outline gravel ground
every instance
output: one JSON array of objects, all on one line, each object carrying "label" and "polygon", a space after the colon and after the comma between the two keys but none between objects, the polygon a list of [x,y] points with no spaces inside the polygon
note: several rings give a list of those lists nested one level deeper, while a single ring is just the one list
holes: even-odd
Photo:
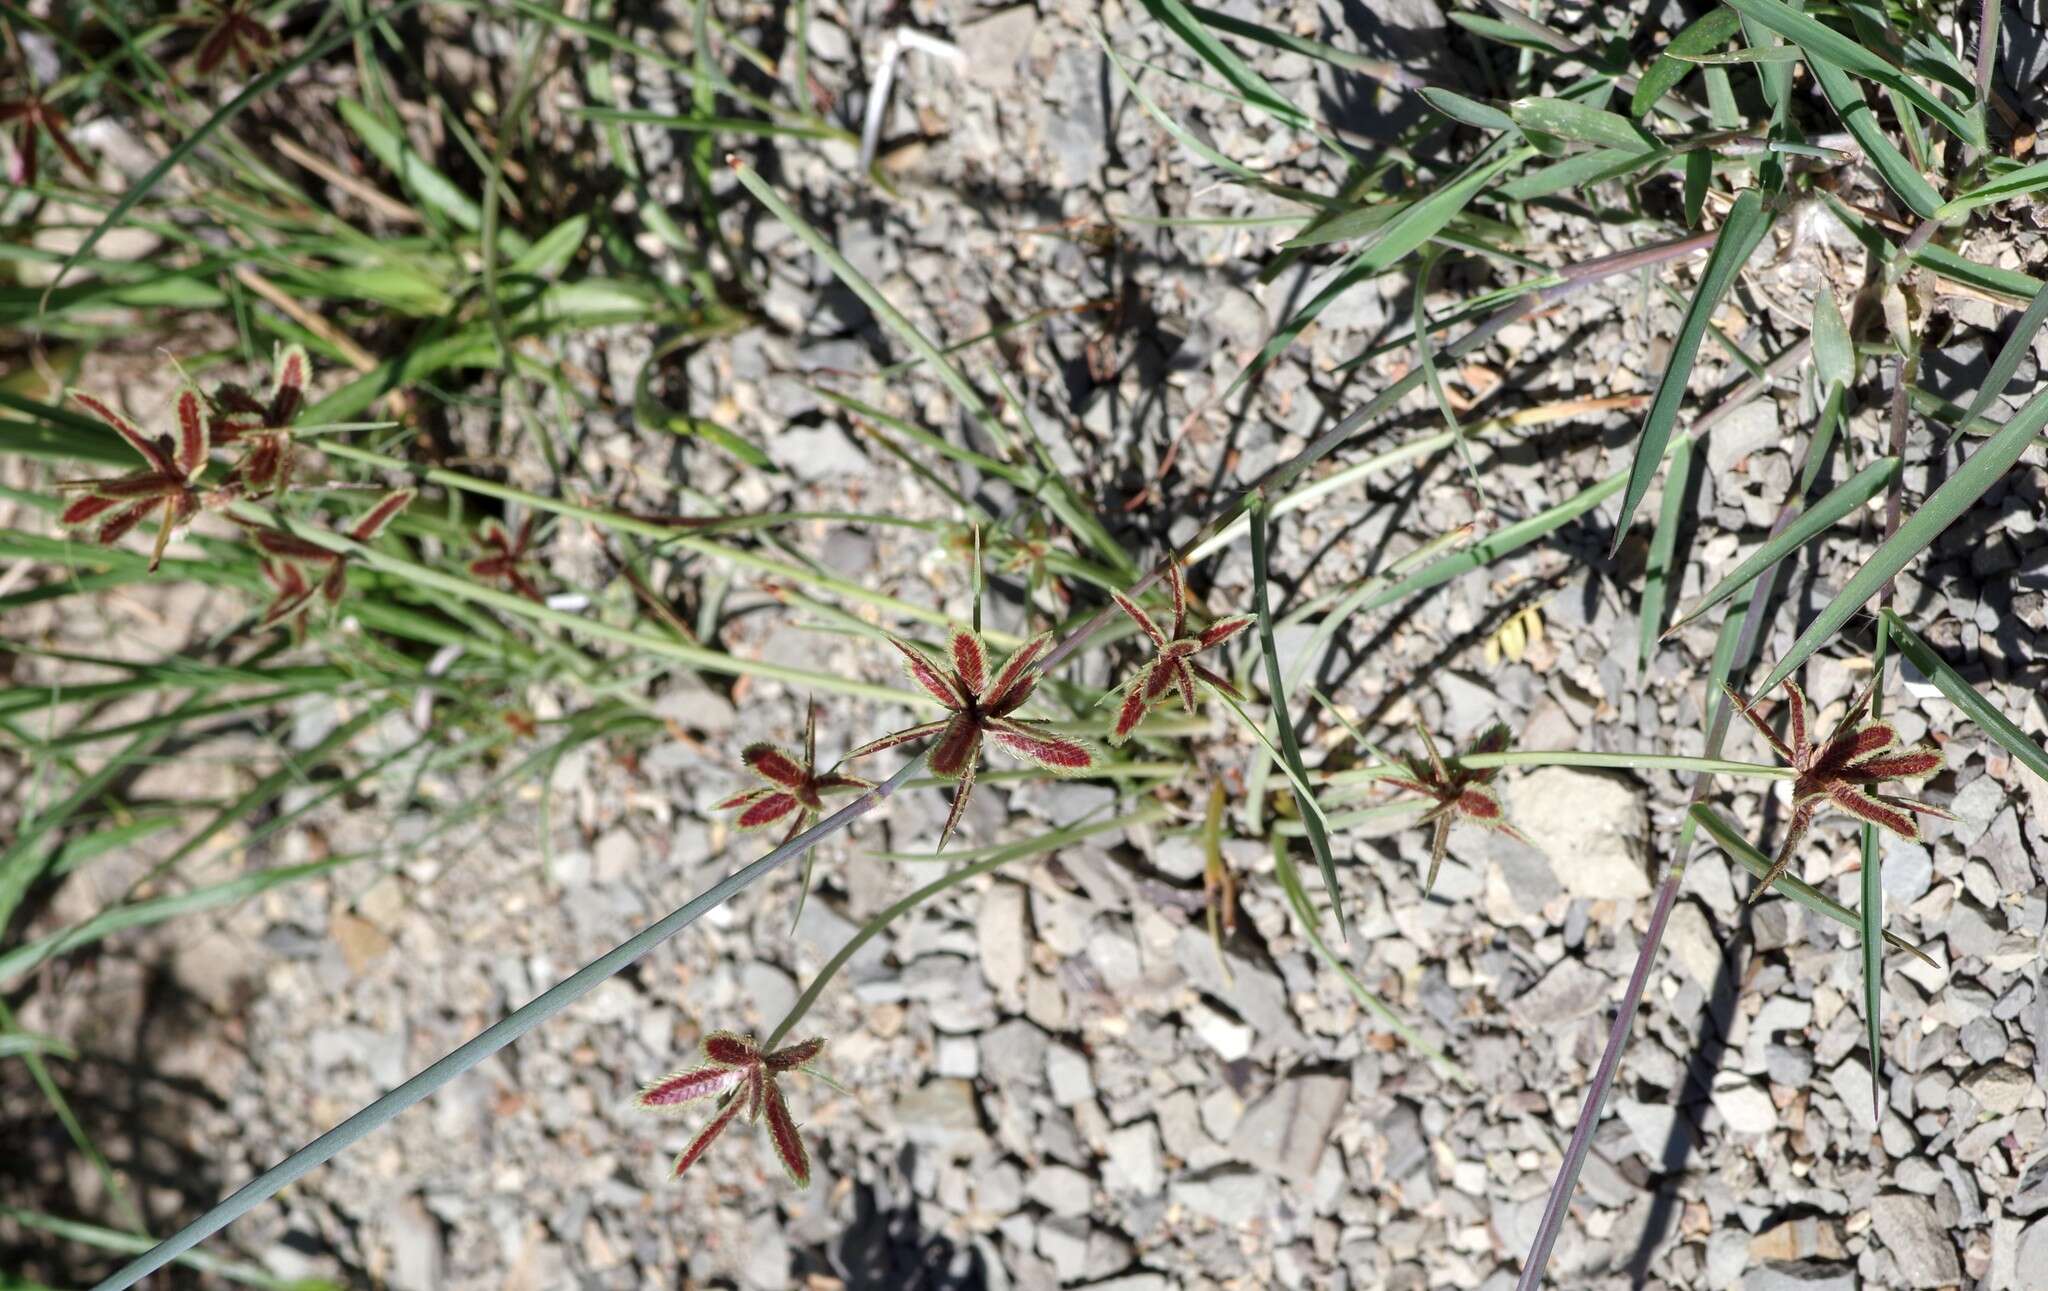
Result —
[{"label": "gravel ground", "polygon": [[[791,1083],[819,1178],[790,1191],[759,1133],[736,1132],[679,1183],[664,1176],[696,1122],[653,1123],[625,1106],[639,1082],[685,1063],[707,1029],[766,1029],[858,925],[939,871],[870,854],[931,847],[945,800],[915,791],[826,845],[800,919],[793,873],[759,887],[232,1231],[273,1272],[413,1291],[439,1287],[1509,1287],[1527,1247],[1648,915],[1649,866],[1673,840],[1687,797],[1677,778],[1550,769],[1502,777],[1510,816],[1535,844],[1459,830],[1433,896],[1422,893],[1426,832],[1375,829],[1338,840],[1353,971],[1473,1077],[1466,1089],[1408,1049],[1312,955],[1258,844],[1230,845],[1243,914],[1220,960],[1203,923],[1198,789],[1167,791],[1174,822],[1107,831],[975,881],[917,909],[860,952],[797,1033],[829,1037],[824,1066],[844,1088]],[[1961,817],[1883,855],[1891,925],[1937,961],[1888,960],[1882,1117],[1873,1123],[1853,935],[1780,899],[1744,908],[1749,882],[1713,851],[1694,862],[1552,1266],[1554,1285],[1783,1288],[2048,1286],[2048,997],[2040,994],[2048,792],[1923,685],[1889,701],[1906,735],[1941,739],[1947,765],[1926,788]],[[708,809],[745,783],[732,752],[751,738],[794,740],[803,698],[759,682],[728,693],[678,673],[654,688],[679,737],[632,758],[590,745],[489,821],[418,840],[485,772],[440,773],[199,862],[193,882],[368,847],[391,857],[126,940],[43,973],[18,1009],[23,1027],[70,1037],[88,1055],[69,1090],[106,1151],[135,1178],[161,1232],[754,853]],[[1140,550],[1185,537],[1205,503],[1286,456],[1407,368],[1408,350],[1339,366],[1407,325],[1413,280],[1354,290],[1248,393],[1218,400],[1246,359],[1330,270],[1312,262],[1260,283],[1274,229],[1113,227],[1107,215],[1255,215],[1277,207],[1200,169],[1121,88],[1096,45],[1185,65],[1135,7],[1047,0],[1040,10],[911,3],[897,17],[959,43],[962,68],[913,55],[888,118],[894,201],[859,188],[850,148],[785,144],[768,171],[898,305],[950,341],[1043,309],[1115,301],[1014,332],[998,349],[1061,470],[1112,512],[1152,484],[1155,498],[1117,521]],[[1697,751],[1714,624],[1688,628],[1639,673],[1634,642],[1648,527],[1609,560],[1612,503],[1506,562],[1350,624],[1315,667],[1329,692],[1401,749],[1415,718],[1460,743],[1499,718],[1526,748]],[[669,470],[735,505],[949,515],[951,504],[806,387],[822,380],[930,426],[964,434],[949,396],[922,374],[862,379],[902,354],[791,236],[735,197],[726,218],[751,230],[769,324],[695,350],[669,391],[760,442],[785,470],[774,478],[629,422],[623,410],[653,337],[624,330],[574,358],[620,391],[621,416],[582,428],[576,466],[597,492],[674,509]],[[1442,452],[1332,495],[1279,534],[1285,604],[1359,578],[1457,525],[1518,519],[1628,465],[1636,411],[1625,406],[1488,440],[1483,498]],[[1901,582],[1900,606],[2031,735],[2048,732],[2038,660],[2048,562],[2037,456]],[[1697,262],[1592,291],[1513,328],[1448,374],[1471,419],[1557,401],[1648,394],[1661,370]],[[1679,603],[1699,593],[1761,537],[1796,473],[1780,423],[1810,415],[1790,382],[1710,434]],[[1764,244],[1718,322],[1753,354],[1803,333],[1819,285],[1855,286],[1863,253],[1824,217],[1800,215]],[[965,617],[964,570],[906,530],[811,523],[786,536],[845,578]],[[722,644],[732,652],[889,683],[900,674],[873,644],[817,630],[742,578]],[[1293,1],[1265,19],[1459,75],[1430,0]],[[19,1068],[0,1068],[0,1122],[43,1143],[5,1187],[62,1214],[106,1214],[93,1172],[69,1157]],[[1155,74],[1147,89],[1228,155],[1328,191],[1329,155]],[[971,847],[1103,816],[1110,791],[1078,783],[984,787],[962,831]],[[810,35],[820,89],[858,104],[887,31],[879,11],[821,4]],[[1267,51],[1256,63],[1297,101],[1363,130],[1402,105],[1367,81]],[[1537,210],[1531,254],[1562,264],[1666,237],[1650,227]],[[1808,553],[1787,584],[1803,623],[1868,549],[1882,516],[1868,512]],[[94,624],[26,623],[22,630],[143,642],[205,607],[174,590]],[[32,933],[100,909],[154,857],[78,870]],[[1825,817],[1806,851],[1805,877],[1854,903],[1855,834]],[[821,704],[824,757],[898,724],[908,709],[839,699]],[[1869,671],[1851,636],[1806,671],[1829,722]],[[1985,302],[1954,296],[1939,355],[1959,371],[1983,362]],[[1195,575],[1212,608],[1249,605],[1250,557],[1240,544]],[[1789,800],[1743,787],[1719,799],[1754,839],[1782,832]],[[548,569],[565,586],[605,575],[595,538],[563,528]],[[1204,765],[1241,771],[1255,749],[1218,715],[1190,747]],[[1347,459],[1435,429],[1421,399],[1346,449]],[[2016,227],[1970,252],[2043,273],[2040,233]],[[180,787],[227,795],[252,774],[216,746]],[[1497,629],[1532,606],[1545,629],[1518,661],[1488,656]],[[1918,497],[1955,463],[1915,428],[1906,488]],[[324,699],[295,714],[291,744],[308,748],[346,714]],[[1743,375],[1710,347],[1693,386],[1702,407]],[[1874,387],[1848,427],[1862,461],[1883,438]],[[1464,270],[1429,297],[1436,312],[1492,283]],[[995,585],[990,624],[1023,626],[1019,588]],[[418,732],[392,717],[371,747],[402,749]],[[993,507],[1016,505],[999,481],[959,479]],[[650,160],[674,168],[674,140],[640,130]],[[1788,649],[1796,618],[1782,613],[1760,657]],[[640,82],[636,102],[672,104],[674,84]],[[1105,682],[1113,652],[1093,652],[1078,675]],[[514,482],[546,486],[542,464],[519,462]],[[1343,732],[1310,728],[1313,763]],[[1729,755],[1769,758],[1746,732]],[[570,698],[530,695],[543,718]]]}]

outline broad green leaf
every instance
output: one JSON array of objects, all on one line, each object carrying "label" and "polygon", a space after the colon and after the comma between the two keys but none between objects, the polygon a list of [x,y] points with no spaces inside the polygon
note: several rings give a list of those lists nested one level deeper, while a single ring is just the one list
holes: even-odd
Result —
[{"label": "broad green leaf", "polygon": [[[405,189],[444,218],[473,234],[482,228],[482,208],[456,184],[417,153],[403,138],[357,100],[344,97],[335,104],[345,123],[377,160],[398,179]],[[516,257],[527,250],[527,243],[517,233],[506,228],[499,233],[499,243],[504,251]]]},{"label": "broad green leaf", "polygon": [[1516,129],[1515,121],[1509,114],[1490,104],[1438,87],[1426,87],[1417,92],[1423,99],[1438,111],[1455,121],[1481,129],[1507,131]]},{"label": "broad green leaf", "polygon": [[1947,222],[1983,205],[2048,189],[2048,162],[2038,162],[2006,173],[1941,205],[1935,217]]},{"label": "broad green leaf", "polygon": [[1988,147],[1981,123],[1938,97],[1914,78],[1855,39],[1778,0],[1724,0],[1727,5],[1746,18],[1764,25],[1804,49],[1817,73],[1821,64],[1830,64],[1897,91],[1963,141],[1982,151]]},{"label": "broad green leaf", "polygon": [[577,214],[566,219],[534,242],[525,253],[512,260],[505,268],[508,274],[551,279],[559,275],[571,261],[588,233],[590,222],[589,215]]},{"label": "broad green leaf", "polygon": [[1824,285],[1816,298],[1811,332],[1813,357],[1823,388],[1852,385],[1855,379],[1857,363],[1853,342],[1831,289]]},{"label": "broad green leaf", "polygon": [[1723,7],[1716,7],[1687,26],[1671,39],[1661,54],[1643,73],[1631,98],[1630,115],[1640,118],[1645,115],[1656,102],[1676,86],[1691,72],[1692,66],[1681,58],[1686,55],[1699,54],[1715,49],[1731,40],[1739,29],[1739,19],[1733,11]]},{"label": "broad green leaf", "polygon": [[2022,300],[2033,300],[2043,287],[2042,281],[2022,272],[1975,262],[1933,240],[1913,253],[1914,261],[1941,276],[1990,292]]},{"label": "broad green leaf", "polygon": [[1619,176],[1639,173],[1646,176],[1665,166],[1674,154],[1667,150],[1646,154],[1630,149],[1602,149],[1571,156],[1524,174],[1501,186],[1499,196],[1518,201],[1533,200],[1566,190],[1581,189]]},{"label": "broad green leaf", "polygon": [[1536,97],[1517,100],[1509,106],[1515,123],[1525,129],[1603,148],[1648,153],[1660,147],[1659,142],[1640,127],[1623,116],[1563,97]]},{"label": "broad green leaf", "polygon": [[1881,612],[1881,617],[1899,651],[1949,699],[2003,748],[2040,777],[2048,780],[2048,754],[2000,712],[1895,613],[1888,609]]},{"label": "broad green leaf", "polygon": [[1929,546],[1979,498],[2011,469],[2048,423],[2048,390],[2043,390],[1983,444],[1880,547],[1832,599],[1757,690],[1766,693],[1774,689],[1856,614],[1882,586]]},{"label": "broad green leaf", "polygon": [[1874,462],[1824,496],[1776,536],[1759,546],[1711,589],[1675,618],[1671,632],[1700,616],[1875,496],[1899,475],[1900,459],[1888,456]]},{"label": "broad green leaf", "polygon": [[1855,83],[1844,72],[1821,60],[1808,64],[1827,98],[1888,187],[1921,218],[1933,218],[1941,203],[1940,194],[1913,163],[1893,143]]},{"label": "broad green leaf", "polygon": [[1687,312],[1640,435],[1626,493],[1614,533],[1613,548],[1618,549],[1640,501],[1648,489],[1669,442],[1706,329],[1714,309],[1768,229],[1773,217],[1753,188],[1740,194],[1729,212]]},{"label": "broad green leaf", "polygon": [[1713,174],[1713,153],[1704,149],[1697,149],[1685,154],[1682,200],[1684,218],[1688,228],[1698,228],[1703,215],[1704,202]]}]

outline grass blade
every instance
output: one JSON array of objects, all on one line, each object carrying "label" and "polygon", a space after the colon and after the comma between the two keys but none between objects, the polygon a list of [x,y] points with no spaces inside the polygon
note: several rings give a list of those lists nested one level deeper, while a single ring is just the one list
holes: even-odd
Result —
[{"label": "grass blade", "polygon": [[2009,753],[2041,778],[2048,781],[2048,754],[1986,700],[1984,696],[1890,609],[1880,612],[1880,623],[1902,655],[1914,664],[1944,695]]},{"label": "grass blade", "polygon": [[1837,114],[1891,190],[1922,219],[1934,218],[1941,205],[1940,195],[1917,166],[1894,145],[1857,86],[1846,73],[1824,61],[1809,62],[1816,79]]},{"label": "grass blade", "polygon": [[909,758],[895,774],[807,831],[718,882],[682,906],[572,974],[249,1182],[216,1206],[98,1284],[92,1291],[124,1291],[421,1101],[566,1008],[700,918],[877,805],[915,772],[924,760],[921,754]]},{"label": "grass blade", "polygon": [[[1279,749],[1295,783],[1306,793],[1309,783],[1290,713],[1275,639],[1267,585],[1269,577],[1266,504],[1262,494],[1255,494],[1249,509],[1255,607]],[[1324,883],[1328,891],[1340,936],[1349,941],[1349,928],[1320,806],[1311,798],[1301,804],[1302,819]]]},{"label": "grass blade", "polygon": [[1720,47],[1732,39],[1739,29],[1739,18],[1733,11],[1724,7],[1715,7],[1675,35],[1657,58],[1642,75],[1630,103],[1630,114],[1638,119],[1647,114],[1656,101],[1676,87],[1694,68],[1682,56],[1703,54]]},{"label": "grass blade", "polygon": [[1954,424],[1958,430],[1974,421],[2006,387],[2031,349],[2035,336],[2048,320],[2048,290],[2037,293],[1992,363],[1981,386],[1964,413]]},{"label": "grass blade", "polygon": [[1659,630],[1671,583],[1671,567],[1679,533],[1685,521],[1685,498],[1694,456],[1693,439],[1682,436],[1674,448],[1659,517],[1649,552],[1641,609],[1638,668],[1646,669],[1660,638]]},{"label": "grass blade", "polygon": [[1853,38],[1835,30],[1780,0],[1724,0],[1728,8],[1774,31],[1805,50],[1818,76],[1819,65],[1825,62],[1878,83],[1902,95],[1965,142],[1982,152],[1988,147],[1981,122],[1944,101],[1914,78]]},{"label": "grass blade", "polygon": [[1518,147],[1491,158],[1482,155],[1457,176],[1416,200],[1390,219],[1378,205],[1349,210],[1310,228],[1282,245],[1286,249],[1312,247],[1370,234],[1373,240],[1361,251],[1361,267],[1370,273],[1385,270],[1437,233],[1501,173],[1535,154],[1534,148]]},{"label": "grass blade", "polygon": [[[1757,848],[1732,825],[1704,804],[1694,804],[1689,815],[1730,857],[1759,878],[1770,871],[1771,859]],[[1860,932],[1861,920],[1857,913],[1803,881],[1788,874],[1779,878],[1773,889],[1815,913]],[[1885,932],[1882,939],[1895,948],[1911,954],[1932,966],[1934,962],[1923,950],[1895,934]]]},{"label": "grass blade", "polygon": [[1180,38],[1205,63],[1217,71],[1246,101],[1298,130],[1315,133],[1315,124],[1263,77],[1214,36],[1180,0],[1141,0],[1145,8],[1159,23]]},{"label": "grass blade", "polygon": [[1888,456],[1874,462],[1822,498],[1789,525],[1750,554],[1709,591],[1675,618],[1672,627],[1664,635],[1668,636],[1723,601],[1771,567],[1876,495],[1897,477],[1901,460]]},{"label": "grass blade", "polygon": [[1770,226],[1773,216],[1753,188],[1738,196],[1718,237],[1689,308],[1639,438],[1627,489],[1609,555],[1618,550],[1636,509],[1647,490],[1668,445],[1708,323],[1716,306]]},{"label": "grass blade", "polygon": [[1333,951],[1319,934],[1314,909],[1282,837],[1276,836],[1271,843],[1276,875],[1288,900],[1319,958],[1342,979],[1357,1001],[1385,1023],[1409,1046],[1440,1066],[1453,1080],[1468,1090],[1476,1088],[1470,1076],[1453,1060],[1423,1040],[1405,1020],[1366,986]]},{"label": "grass blade", "polygon": [[1756,691],[1764,694],[1774,689],[1850,619],[1885,584],[1932,543],[2015,464],[2048,423],[2048,389],[2035,396],[1956,470],[1875,552],[1820,613]]}]

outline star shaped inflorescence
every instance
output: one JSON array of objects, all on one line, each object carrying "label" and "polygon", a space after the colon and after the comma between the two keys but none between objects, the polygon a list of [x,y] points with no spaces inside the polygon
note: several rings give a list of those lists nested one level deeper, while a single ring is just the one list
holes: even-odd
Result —
[{"label": "star shaped inflorescence", "polygon": [[179,392],[174,402],[176,432],[150,437],[121,414],[91,396],[73,392],[73,400],[116,431],[145,462],[144,469],[115,479],[63,481],[58,489],[80,495],[63,510],[60,520],[65,525],[96,525],[95,542],[111,547],[154,512],[162,517],[149,566],[151,573],[158,568],[172,532],[191,521],[203,504],[196,482],[207,466],[209,439],[202,397],[190,386]]},{"label": "star shaped inflorescence", "polygon": [[766,1121],[772,1144],[792,1182],[801,1189],[810,1182],[810,1164],[802,1138],[777,1082],[781,1075],[804,1068],[821,1054],[827,1042],[818,1037],[765,1054],[753,1039],[721,1030],[705,1037],[702,1048],[708,1065],[671,1074],[646,1085],[633,1100],[636,1108],[661,1114],[672,1113],[698,1100],[727,1094],[728,1100],[677,1158],[672,1173],[677,1177],[694,1164],[725,1129],[744,1112],[752,1123]]},{"label": "star shaped inflorescence", "polygon": [[769,782],[769,787],[746,790],[718,803],[715,810],[741,810],[735,824],[744,829],[763,828],[795,815],[784,841],[792,839],[816,822],[824,807],[823,793],[874,788],[872,782],[833,771],[820,776],[816,770],[815,710],[807,718],[802,760],[771,743],[759,742],[746,746],[740,758],[756,775]]},{"label": "star shaped inflorescence", "polygon": [[1788,678],[1782,684],[1788,696],[1790,744],[1778,736],[1742,696],[1723,684],[1731,703],[1756,729],[1777,755],[1797,772],[1793,787],[1793,812],[1787,837],[1768,872],[1748,897],[1753,905],[1790,869],[1797,847],[1817,813],[1828,805],[1914,842],[1921,836],[1913,812],[1954,820],[1952,813],[1917,800],[1877,794],[1874,786],[1892,780],[1919,780],[1941,768],[1943,759],[1936,746],[1926,742],[1902,749],[1898,730],[1887,722],[1861,720],[1872,702],[1875,682],[1854,700],[1826,741],[1814,745],[1807,733],[1807,700],[1800,688]]},{"label": "star shaped inflorescence", "polygon": [[238,384],[222,384],[208,400],[210,410],[209,427],[212,447],[244,446],[244,456],[228,477],[229,486],[254,498],[287,490],[296,461],[292,426],[304,406],[309,367],[306,351],[298,345],[284,348],[274,363],[271,393],[266,401]]},{"label": "star shaped inflorescence", "polygon": [[[1504,834],[1528,845],[1529,840],[1507,822],[1502,804],[1490,785],[1499,769],[1447,768],[1427,729],[1417,722],[1417,730],[1428,758],[1426,767],[1407,758],[1399,761],[1409,775],[1387,777],[1388,784],[1434,801],[1420,820],[1434,824],[1430,863],[1424,891],[1432,890],[1447,848],[1449,832],[1454,822],[1463,821]],[[1464,756],[1505,752],[1513,741],[1508,726],[1496,723],[1474,742]]]},{"label": "star shaped inflorescence", "polygon": [[1153,644],[1156,653],[1120,690],[1123,697],[1109,736],[1112,743],[1122,743],[1139,725],[1147,712],[1170,693],[1177,691],[1186,712],[1195,710],[1195,684],[1198,680],[1232,697],[1243,699],[1229,681],[1193,660],[1193,655],[1221,644],[1254,624],[1253,616],[1237,616],[1220,620],[1197,634],[1187,635],[1188,602],[1185,584],[1178,563],[1169,564],[1165,578],[1171,594],[1173,613],[1171,632],[1163,630],[1142,607],[1121,592],[1111,593],[1116,604],[1133,620]]},{"label": "star shaped inflorescence", "polygon": [[535,602],[545,604],[545,599],[526,573],[535,517],[529,513],[515,533],[511,532],[496,518],[486,518],[479,527],[479,542],[486,552],[484,556],[468,563],[467,570],[474,577],[505,584],[510,590]]},{"label": "star shaped inflorescence", "polygon": [[[263,628],[298,620],[318,594],[331,606],[340,604],[347,582],[347,555],[282,531],[258,526],[236,517],[237,522],[252,530],[253,541],[266,556],[260,568],[275,594],[260,623]],[[388,494],[345,532],[348,539],[364,545],[372,541],[417,496],[413,489],[401,489]]]},{"label": "star shaped inflorescence", "polygon": [[895,732],[848,753],[849,760],[916,740],[937,736],[926,763],[934,775],[960,782],[938,844],[942,849],[959,822],[973,787],[981,747],[985,739],[1022,760],[1059,774],[1079,773],[1094,767],[1097,754],[1084,742],[1045,731],[1039,723],[1011,717],[1029,698],[1039,679],[1039,661],[1052,645],[1049,633],[1023,643],[991,678],[986,647],[976,633],[957,627],[950,633],[951,668],[941,668],[914,646],[892,636],[888,639],[904,654],[909,676],[949,711],[952,716]]}]

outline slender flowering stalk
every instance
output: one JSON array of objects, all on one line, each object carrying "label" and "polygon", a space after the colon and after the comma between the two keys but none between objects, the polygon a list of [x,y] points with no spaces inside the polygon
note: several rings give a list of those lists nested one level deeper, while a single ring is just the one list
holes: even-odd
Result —
[{"label": "slender flowering stalk", "polygon": [[62,511],[61,522],[66,525],[98,525],[93,538],[101,545],[112,546],[153,513],[160,512],[162,517],[148,569],[153,573],[159,566],[172,532],[191,521],[203,503],[196,483],[207,464],[209,441],[202,397],[189,386],[179,392],[174,402],[176,432],[150,437],[121,414],[91,396],[74,392],[72,400],[115,430],[145,461],[145,469],[115,479],[65,481],[58,484],[59,490],[82,494]]},{"label": "slender flowering stalk", "polygon": [[1942,767],[1942,756],[1933,744],[1924,742],[1901,750],[1899,730],[1886,721],[1862,720],[1875,694],[1875,680],[1855,699],[1826,741],[1814,744],[1807,732],[1807,700],[1800,688],[1788,678],[1782,683],[1788,697],[1790,745],[1738,693],[1724,686],[1734,708],[1755,728],[1777,755],[1798,772],[1793,787],[1793,813],[1786,838],[1769,871],[1748,897],[1753,906],[1791,867],[1799,844],[1820,809],[1830,806],[1916,843],[1921,838],[1913,812],[1954,820],[1952,813],[1917,800],[1877,794],[1875,786],[1891,780],[1920,780]]},{"label": "slender flowering stalk", "polygon": [[1240,701],[1244,699],[1228,680],[1193,660],[1194,654],[1218,646],[1253,625],[1255,617],[1246,615],[1222,619],[1192,637],[1187,632],[1188,604],[1185,582],[1178,562],[1168,564],[1166,578],[1173,607],[1172,631],[1163,630],[1132,598],[1119,591],[1111,594],[1116,603],[1152,642],[1156,653],[1121,689],[1122,700],[1109,737],[1112,744],[1121,744],[1136,729],[1146,714],[1172,691],[1177,692],[1186,711],[1192,714],[1196,708],[1195,685],[1197,680]]},{"label": "slender flowering stalk", "polygon": [[304,406],[310,362],[302,346],[282,348],[273,365],[272,389],[267,400],[261,400],[241,385],[222,384],[209,399],[209,428],[213,447],[244,446],[244,456],[228,477],[229,486],[252,497],[284,492],[289,486],[296,458],[292,426]]},{"label": "slender flowering stalk", "polygon": [[[237,516],[232,519],[253,531],[253,540],[266,557],[260,568],[276,593],[260,624],[266,628],[289,621],[297,622],[317,594],[331,606],[339,604],[346,590],[347,555],[282,531],[263,527]],[[350,540],[367,545],[416,497],[416,490],[400,489],[386,495],[345,533]],[[317,582],[310,578],[307,571],[318,571]]]},{"label": "slender flowering stalk", "polygon": [[634,1099],[635,1108],[667,1115],[705,1098],[725,1095],[726,1102],[675,1161],[672,1178],[682,1175],[743,1112],[752,1123],[766,1121],[772,1146],[794,1185],[803,1189],[811,1179],[807,1150],[778,1085],[780,1075],[805,1069],[824,1051],[826,1041],[818,1037],[767,1053],[751,1038],[720,1030],[705,1037],[702,1048],[708,1065],[673,1073],[647,1084]]},{"label": "slender flowering stalk", "polygon": [[[1424,891],[1432,890],[1447,848],[1447,841],[1453,822],[1463,821],[1503,834],[1527,845],[1530,841],[1506,821],[1504,808],[1489,782],[1499,773],[1494,768],[1447,767],[1426,727],[1416,724],[1427,758],[1427,766],[1404,759],[1409,775],[1386,777],[1387,782],[1404,791],[1434,800],[1420,821],[1434,825],[1430,863]],[[1507,725],[1497,724],[1482,734],[1464,756],[1505,753],[1513,739]]]},{"label": "slender flowering stalk", "polygon": [[1028,700],[1040,677],[1042,659],[1052,642],[1048,633],[1023,643],[991,677],[986,647],[977,634],[956,626],[950,635],[951,668],[939,667],[920,650],[892,635],[889,639],[904,656],[909,677],[952,713],[948,718],[899,730],[848,753],[848,761],[915,740],[938,736],[927,761],[935,776],[959,781],[938,845],[942,850],[962,816],[971,793],[984,739],[1021,759],[1060,775],[1090,770],[1096,763],[1096,753],[1084,742],[1046,732],[1038,723],[1010,716]]},{"label": "slender flowering stalk", "polygon": [[813,826],[824,808],[823,793],[871,789],[872,782],[833,771],[820,776],[816,770],[815,709],[808,712],[802,760],[771,743],[759,742],[746,746],[740,758],[756,774],[769,782],[769,787],[746,790],[718,803],[715,810],[741,810],[736,823],[742,829],[762,828],[793,816],[785,843]]},{"label": "slender flowering stalk", "polygon": [[545,599],[525,572],[535,520],[534,515],[528,514],[515,534],[509,533],[497,518],[486,518],[479,528],[479,541],[489,554],[468,563],[468,572],[474,577],[502,583],[518,594],[538,603],[545,603]]}]

